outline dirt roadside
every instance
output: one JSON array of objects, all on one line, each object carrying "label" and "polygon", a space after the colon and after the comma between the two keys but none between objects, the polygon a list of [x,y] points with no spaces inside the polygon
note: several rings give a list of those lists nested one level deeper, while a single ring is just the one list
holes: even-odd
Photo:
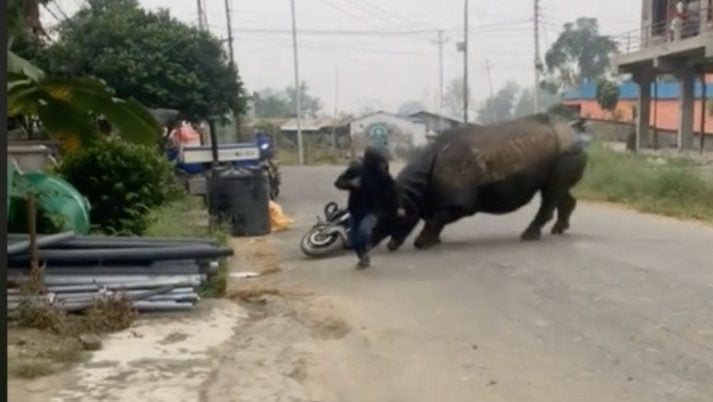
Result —
[{"label": "dirt roadside", "polygon": [[69,370],[30,380],[11,378],[8,383],[10,401],[67,401],[132,401],[140,400],[163,401],[323,401],[334,400],[321,385],[314,369],[323,365],[318,359],[318,351],[325,343],[336,342],[345,337],[351,330],[337,301],[312,294],[305,290],[287,286],[280,281],[281,267],[270,238],[256,239],[237,239],[232,242],[236,252],[230,272],[251,271],[262,273],[260,277],[249,279],[230,278],[226,298],[221,300],[202,300],[195,312],[145,317],[139,320],[129,329],[104,337],[102,348]]}]

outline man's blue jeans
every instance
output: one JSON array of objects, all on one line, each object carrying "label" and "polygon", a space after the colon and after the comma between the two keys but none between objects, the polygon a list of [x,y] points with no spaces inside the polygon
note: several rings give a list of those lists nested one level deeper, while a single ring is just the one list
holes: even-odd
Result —
[{"label": "man's blue jeans", "polygon": [[377,216],[372,213],[361,216],[351,217],[350,241],[355,252],[360,259],[368,254],[371,236],[374,228],[378,222]]}]

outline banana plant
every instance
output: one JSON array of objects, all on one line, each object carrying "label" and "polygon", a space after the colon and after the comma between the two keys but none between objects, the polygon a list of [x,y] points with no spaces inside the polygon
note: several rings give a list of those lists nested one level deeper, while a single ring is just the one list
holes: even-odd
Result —
[{"label": "banana plant", "polygon": [[[8,117],[29,116],[37,118],[50,136],[60,141],[65,151],[72,152],[101,138],[97,118],[103,116],[121,137],[131,142],[149,145],[156,144],[160,136],[161,127],[155,118],[140,104],[132,99],[125,100],[114,97],[111,91],[102,81],[90,78],[61,77],[49,75],[28,61],[11,51],[8,44],[7,61],[8,113]],[[9,20],[8,26],[21,29],[28,19],[21,14],[28,6],[18,7],[20,0],[14,0],[15,7],[10,6]],[[25,2],[37,8],[37,0]]]}]

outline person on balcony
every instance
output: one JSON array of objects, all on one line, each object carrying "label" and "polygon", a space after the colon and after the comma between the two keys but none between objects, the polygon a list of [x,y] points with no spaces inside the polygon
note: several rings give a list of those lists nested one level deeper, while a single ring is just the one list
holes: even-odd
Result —
[{"label": "person on balcony", "polygon": [[684,29],[686,25],[687,15],[687,7],[683,0],[679,0],[676,4],[673,16],[671,23],[672,39],[674,41],[678,41],[684,37]]}]

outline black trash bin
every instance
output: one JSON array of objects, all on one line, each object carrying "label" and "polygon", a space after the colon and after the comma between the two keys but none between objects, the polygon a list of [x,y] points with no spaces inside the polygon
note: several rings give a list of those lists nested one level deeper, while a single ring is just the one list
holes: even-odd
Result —
[{"label": "black trash bin", "polygon": [[208,177],[208,198],[210,215],[222,222],[230,224],[232,236],[259,236],[266,235],[271,232],[269,214],[269,181],[263,169],[227,169]]}]

